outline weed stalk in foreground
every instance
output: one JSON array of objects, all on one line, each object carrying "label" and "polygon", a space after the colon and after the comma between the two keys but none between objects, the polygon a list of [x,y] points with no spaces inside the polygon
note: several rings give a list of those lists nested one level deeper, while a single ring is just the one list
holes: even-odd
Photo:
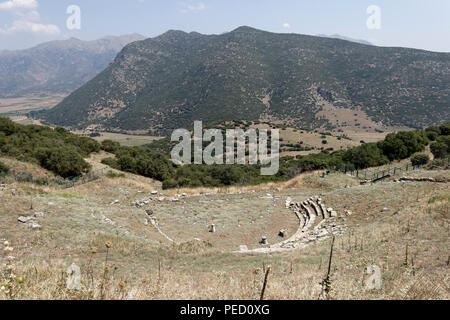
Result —
[{"label": "weed stalk in foreground", "polygon": [[264,299],[265,294],[268,282],[268,278],[270,273],[271,273],[272,270],[270,266],[267,269],[266,274],[265,272],[265,277],[263,287],[261,292],[261,296],[260,300],[263,301]]},{"label": "weed stalk in foreground", "polygon": [[322,286],[322,291],[320,297],[321,298],[325,300],[329,300],[329,294],[331,290],[331,270],[333,254],[335,240],[335,236],[333,234],[331,245],[330,255],[328,269],[327,275],[326,277],[321,284]]},{"label": "weed stalk in foreground", "polygon": [[109,250],[112,246],[112,243],[109,241],[108,240],[105,244],[105,246],[107,249],[104,268],[103,280],[101,284],[101,300],[104,300],[105,298],[105,288],[107,280],[107,276],[109,272],[108,262]]}]

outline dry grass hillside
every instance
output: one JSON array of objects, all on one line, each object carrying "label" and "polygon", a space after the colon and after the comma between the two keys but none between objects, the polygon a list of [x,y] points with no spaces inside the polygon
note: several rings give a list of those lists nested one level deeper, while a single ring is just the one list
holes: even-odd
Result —
[{"label": "dry grass hillside", "polygon": [[[265,299],[318,299],[322,289],[320,285],[327,273],[331,239],[329,235],[308,243],[306,247],[268,254],[236,253],[243,244],[250,250],[261,248],[259,241],[265,235],[270,245],[284,240],[277,235],[281,229],[286,229],[288,238],[298,231],[299,222],[292,210],[286,208],[286,200],[301,202],[317,195],[340,216],[330,222],[340,226],[346,231],[335,239],[328,299],[449,299],[449,220],[450,192],[448,183],[422,182],[393,182],[398,176],[378,184],[361,186],[354,178],[341,174],[332,174],[323,179],[317,172],[284,183],[242,188],[162,191],[159,183],[127,174],[123,177],[105,176],[98,180],[68,189],[17,182],[8,177],[0,181],[0,239],[2,244],[0,282],[0,299],[259,299],[265,269],[272,266]],[[67,269],[74,263],[82,269],[79,291],[66,289]],[[380,289],[368,290],[364,282],[370,277],[365,270],[373,264],[381,269],[382,283]],[[423,171],[411,173],[415,177],[432,177],[450,180],[450,171]],[[15,168],[43,175],[50,174],[32,165],[1,159]],[[103,168],[98,162],[104,154],[89,159],[96,169]],[[18,217],[37,216],[27,223],[18,222]],[[217,228],[215,233],[208,232],[212,223]],[[153,210],[149,216],[145,210]]]}]

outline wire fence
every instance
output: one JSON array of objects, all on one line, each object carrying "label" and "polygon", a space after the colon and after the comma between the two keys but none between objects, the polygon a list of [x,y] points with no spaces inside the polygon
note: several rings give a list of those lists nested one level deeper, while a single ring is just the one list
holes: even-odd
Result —
[{"label": "wire fence", "polygon": [[344,173],[356,178],[360,179],[360,180],[377,182],[377,181],[385,179],[385,178],[394,176],[398,174],[404,174],[424,168],[424,165],[419,165],[415,166],[410,163],[399,167],[398,166],[380,169],[374,170],[368,170],[370,169],[362,170],[356,170],[344,171]]},{"label": "wire fence", "polygon": [[408,163],[402,166],[394,166],[385,168],[381,168],[360,170],[350,170],[344,169],[343,172],[351,176],[359,179],[364,181],[368,181],[377,182],[393,176],[400,175],[404,175],[411,172],[426,168],[429,169],[438,169],[442,170],[449,169],[450,163],[450,158],[446,159],[441,159],[437,162],[433,162],[432,164],[420,165],[413,165],[412,163]]}]

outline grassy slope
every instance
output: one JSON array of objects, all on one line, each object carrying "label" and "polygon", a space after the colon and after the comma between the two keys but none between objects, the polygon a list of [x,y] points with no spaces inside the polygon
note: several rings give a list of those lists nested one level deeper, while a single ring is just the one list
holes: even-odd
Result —
[{"label": "grassy slope", "polygon": [[[350,228],[346,235],[337,239],[333,264],[332,297],[341,299],[381,298],[420,299],[436,298],[448,299],[448,247],[449,199],[448,184],[414,183],[383,183],[372,186],[360,186],[352,178],[342,175],[332,175],[323,180],[316,174],[308,174],[288,183],[266,186],[270,189],[281,187],[281,191],[270,191],[262,187],[237,189],[233,187],[234,195],[224,193],[188,198],[185,203],[158,202],[142,209],[135,208],[131,203],[145,197],[160,185],[147,179],[138,179],[128,174],[126,178],[112,180],[107,178],[68,190],[60,190],[48,187],[40,189],[35,186],[10,182],[0,193],[0,240],[9,240],[14,248],[14,267],[21,282],[14,285],[17,298],[45,299],[88,298],[87,290],[77,293],[65,291],[57,283],[65,281],[61,275],[73,261],[81,266],[85,285],[91,268],[95,283],[94,298],[100,298],[99,284],[103,276],[103,263],[106,257],[105,241],[112,241],[113,246],[109,253],[108,266],[118,265],[121,269],[110,268],[107,298],[154,299],[257,299],[262,281],[261,266],[271,264],[274,271],[270,278],[267,293],[267,299],[317,299],[320,289],[318,284],[325,276],[329,242],[315,244],[305,249],[280,254],[243,256],[230,253],[242,243],[254,248],[263,234],[267,234],[272,244],[276,239],[276,234],[280,228],[287,228],[290,234],[295,231],[296,221],[289,210],[284,210],[284,201],[288,195],[298,202],[312,196],[322,194],[326,204],[340,211],[351,209],[354,214],[345,221]],[[383,286],[381,291],[367,292],[362,285],[365,267],[375,263],[383,268]],[[32,232],[17,222],[17,216],[30,214],[41,210],[46,216],[40,220],[42,231]],[[160,228],[181,244],[172,245],[152,227],[144,225],[145,214],[143,209],[153,208],[160,223]],[[450,176],[449,171],[415,172],[419,176]],[[212,235],[207,232],[206,220],[218,224],[218,232]],[[406,244],[409,245],[409,267],[404,266]],[[193,241],[194,237],[208,241],[213,247]],[[92,247],[99,248],[89,268]],[[276,199],[265,199],[268,192],[274,194]],[[18,190],[18,198],[11,195],[11,189]],[[33,194],[33,210],[30,210],[30,194]],[[1,292],[0,299],[8,298]],[[381,212],[384,207],[388,208],[388,212]],[[111,205],[117,199],[119,204]],[[237,219],[242,223],[239,229]]]}]

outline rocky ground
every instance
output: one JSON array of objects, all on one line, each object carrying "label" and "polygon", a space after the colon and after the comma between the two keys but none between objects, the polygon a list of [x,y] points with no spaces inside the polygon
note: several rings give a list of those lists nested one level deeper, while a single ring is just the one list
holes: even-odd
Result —
[{"label": "rocky ground", "polygon": [[[266,294],[268,299],[317,299],[321,292],[320,284],[326,275],[332,235],[336,236],[332,266],[330,299],[392,298],[409,299],[448,299],[449,285],[449,171],[417,171],[410,177],[394,177],[376,184],[360,185],[358,180],[340,173],[321,178],[317,172],[299,177],[290,182],[254,187],[207,190],[161,190],[159,183],[127,174],[124,178],[103,178],[69,189],[15,182],[6,176],[0,184],[0,241],[6,243],[2,263],[0,298],[65,299],[121,299],[257,299],[263,275],[269,265],[273,268]],[[365,282],[371,275],[365,271],[373,264],[380,269],[382,284],[378,290],[369,290]],[[17,163],[24,170],[32,170],[34,174],[50,175],[41,169]],[[72,279],[79,267],[79,281]],[[99,163],[94,169],[103,168]]]}]

